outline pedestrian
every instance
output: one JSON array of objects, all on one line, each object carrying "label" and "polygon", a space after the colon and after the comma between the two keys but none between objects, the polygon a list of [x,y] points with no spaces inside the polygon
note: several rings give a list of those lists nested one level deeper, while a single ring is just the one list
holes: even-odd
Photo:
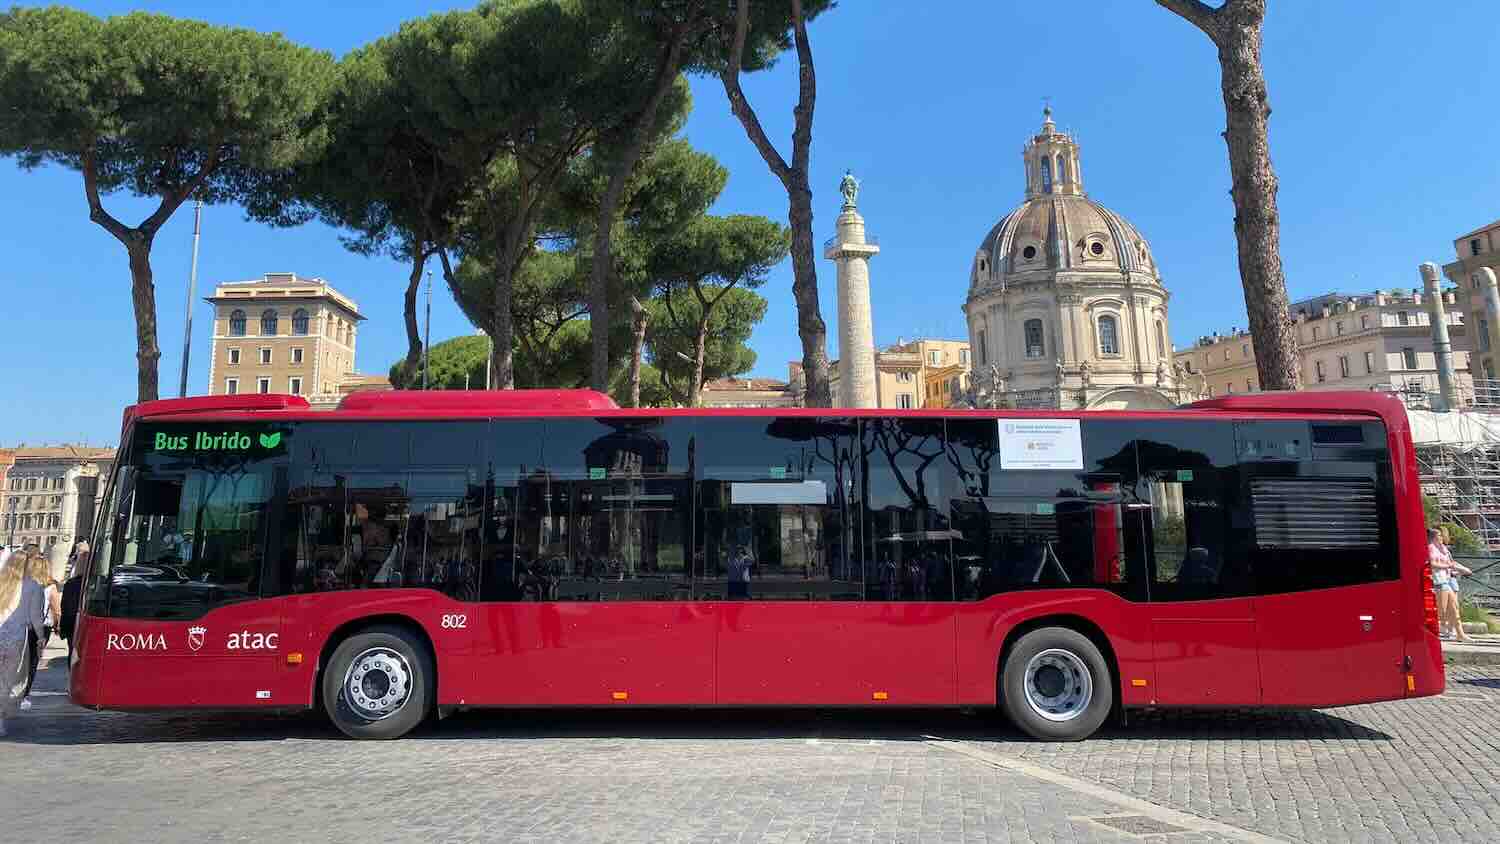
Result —
[{"label": "pedestrian", "polygon": [[[1469,573],[1469,569],[1454,561],[1445,543],[1442,530],[1432,527],[1428,531],[1428,560],[1437,601],[1441,638],[1457,637],[1461,641],[1469,641],[1464,632],[1459,617],[1455,576],[1459,572]],[[1456,632],[1449,633],[1445,628]]]},{"label": "pedestrian", "polygon": [[15,554],[0,551],[0,696],[0,736],[6,735],[5,720],[18,712],[28,686],[30,673],[29,640],[34,636],[39,639],[44,633],[46,595],[38,582],[26,574],[31,555],[27,553]]},{"label": "pedestrian", "polygon": [[[1449,572],[1449,585],[1443,596],[1446,600],[1446,614],[1450,630],[1459,642],[1468,642],[1472,639],[1463,628],[1461,616],[1461,575],[1472,575],[1472,570],[1453,559],[1449,545],[1450,539],[1448,530],[1445,526],[1440,528],[1440,543],[1451,565]],[[1445,615],[1440,611],[1440,616]]]}]

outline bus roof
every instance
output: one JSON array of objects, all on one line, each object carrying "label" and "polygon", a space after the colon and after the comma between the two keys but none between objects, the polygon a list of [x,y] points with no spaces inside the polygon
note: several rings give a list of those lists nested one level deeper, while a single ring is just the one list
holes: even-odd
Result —
[{"label": "bus roof", "polygon": [[1377,416],[1391,429],[1406,429],[1405,406],[1392,395],[1370,391],[1316,391],[1239,394],[1210,399],[1169,410],[1092,411],[1088,410],[934,409],[907,410],[834,408],[621,408],[606,394],[590,390],[531,390],[471,391],[454,390],[361,392],[350,394],[332,411],[314,410],[303,397],[274,394],[207,396],[146,402],[126,408],[123,422],[126,429],[136,419],[268,421],[272,419],[345,420],[429,420],[535,416],[617,416],[634,415],[727,417],[840,415],[860,417],[897,414],[912,417],[1079,417],[1098,416],[1156,418],[1190,418],[1216,412],[1232,415],[1254,415],[1291,413],[1321,416]]}]

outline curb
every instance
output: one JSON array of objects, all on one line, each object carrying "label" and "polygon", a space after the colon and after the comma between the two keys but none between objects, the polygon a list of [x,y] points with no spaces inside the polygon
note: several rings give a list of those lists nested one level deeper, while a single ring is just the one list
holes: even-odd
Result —
[{"label": "curb", "polygon": [[1456,665],[1500,665],[1500,648],[1470,645],[1451,645],[1444,643],[1442,653],[1445,664]]}]

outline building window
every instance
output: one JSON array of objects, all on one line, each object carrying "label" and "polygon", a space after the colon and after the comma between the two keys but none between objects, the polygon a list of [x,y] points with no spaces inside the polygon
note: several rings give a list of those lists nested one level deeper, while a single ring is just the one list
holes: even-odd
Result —
[{"label": "building window", "polygon": [[1042,321],[1038,319],[1029,319],[1024,322],[1023,330],[1025,345],[1025,354],[1027,358],[1042,358],[1045,354],[1044,338]]},{"label": "building window", "polygon": [[1363,314],[1360,318],[1361,329],[1365,330],[1369,328],[1369,314]]},{"label": "building window", "polygon": [[238,378],[227,378],[225,382],[225,395],[234,395],[238,394]]},{"label": "building window", "polygon": [[1244,343],[1246,344],[1242,344],[1242,357],[1248,359],[1250,356],[1250,347],[1248,343]]},{"label": "building window", "polygon": [[1095,256],[1101,256],[1105,253],[1105,248],[1102,242],[1096,240],[1090,243],[1089,248],[1090,252]]},{"label": "building window", "polygon": [[245,336],[246,332],[246,314],[243,310],[237,309],[231,313],[229,320],[229,332],[230,336]]},{"label": "building window", "polygon": [[913,405],[912,395],[909,393],[901,393],[896,396],[897,402],[897,407],[901,409],[912,409]]},{"label": "building window", "polygon": [[1227,361],[1230,360],[1230,350],[1227,346],[1223,350],[1223,360]]},{"label": "building window", "polygon": [[294,311],[292,318],[292,332],[294,335],[303,336],[307,335],[309,331],[309,313],[304,309],[300,308]]},{"label": "building window", "polygon": [[257,379],[257,391],[261,394],[270,394],[271,380],[269,377],[262,377]]},{"label": "building window", "polygon": [[1037,253],[1036,247],[1028,245],[1022,251],[1022,256],[1024,260],[1029,261],[1034,259]]},{"label": "building window", "polygon": [[1233,383],[1229,381],[1226,385],[1226,389],[1225,391],[1226,395],[1231,395],[1233,392]]},{"label": "building window", "polygon": [[1344,325],[1343,321],[1338,321],[1335,323],[1336,333],[1335,331],[1336,336],[1342,336],[1344,333]]},{"label": "building window", "polygon": [[1405,326],[1410,324],[1410,317],[1409,312],[1403,310],[1398,312],[1398,325]]},{"label": "building window", "polygon": [[1495,380],[1495,375],[1494,368],[1492,360],[1486,358],[1483,362],[1483,367],[1485,378],[1488,380]]},{"label": "building window", "polygon": [[1211,398],[1214,397],[1214,392],[1213,387],[1209,386],[1206,388],[1207,392],[1207,397]]},{"label": "building window", "polygon": [[304,357],[304,350],[300,347],[291,348],[291,363],[295,365],[299,365],[303,363]]},{"label": "building window", "polygon": [[276,311],[272,309],[268,309],[262,313],[260,333],[264,336],[273,336],[277,334],[278,326],[278,319]]},{"label": "building window", "polygon": [[1341,377],[1347,378],[1350,377],[1350,365],[1348,355],[1341,355],[1339,358]]},{"label": "building window", "polygon": [[1413,370],[1417,369],[1417,357],[1414,347],[1403,347],[1402,352],[1404,367],[1408,370]]},{"label": "building window", "polygon": [[1318,383],[1322,383],[1326,381],[1326,375],[1323,361],[1315,361],[1315,368],[1316,380]]},{"label": "building window", "polygon": [[1317,326],[1313,326],[1311,330],[1312,341],[1313,340],[1315,341],[1319,339],[1319,329]]},{"label": "building window", "polygon": [[1052,177],[1052,170],[1050,158],[1044,156],[1041,160],[1041,171],[1042,189],[1043,193],[1052,193],[1053,188]]},{"label": "building window", "polygon": [[230,348],[228,351],[228,364],[232,366],[240,364],[241,358],[241,350],[238,348]]},{"label": "building window", "polygon": [[1098,318],[1098,332],[1099,350],[1102,355],[1119,355],[1119,350],[1116,319],[1111,315],[1103,315]]},{"label": "building window", "polygon": [[1254,392],[1253,379],[1247,379],[1246,384],[1246,392]]},{"label": "building window", "polygon": [[302,377],[290,377],[288,392],[292,395],[302,395]]},{"label": "building window", "polygon": [[941,360],[941,354],[938,350],[929,351],[929,364],[935,366],[940,364]]},{"label": "building window", "polygon": [[982,366],[987,364],[987,333],[985,329],[981,329],[978,333],[978,350],[979,362]]},{"label": "building window", "polygon": [[1469,244],[1472,256],[1477,256],[1481,254],[1481,241],[1477,238],[1469,240]]},{"label": "building window", "polygon": [[1158,353],[1158,357],[1164,359],[1167,355],[1167,346],[1165,337],[1164,324],[1158,320],[1155,325]]},{"label": "building window", "polygon": [[1478,343],[1481,351],[1489,351],[1491,347],[1491,342],[1489,334],[1489,326],[1486,318],[1480,318],[1478,321]]},{"label": "building window", "polygon": [[1059,184],[1066,184],[1068,180],[1068,174],[1066,162],[1060,154],[1057,158],[1057,180]]},{"label": "building window", "polygon": [[959,349],[960,364],[966,366],[969,364],[969,349]]},{"label": "building window", "polygon": [[1370,351],[1366,351],[1364,354],[1364,362],[1366,374],[1373,374],[1374,370],[1374,353]]},{"label": "building window", "polygon": [[268,365],[272,363],[272,350],[268,347],[259,348],[259,362],[263,365]]}]

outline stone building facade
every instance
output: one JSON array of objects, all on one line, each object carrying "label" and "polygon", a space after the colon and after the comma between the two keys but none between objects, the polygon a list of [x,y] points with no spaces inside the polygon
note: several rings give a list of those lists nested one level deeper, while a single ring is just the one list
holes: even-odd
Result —
[{"label": "stone building facade", "polygon": [[978,384],[995,406],[1066,408],[1168,408],[1188,398],[1174,371],[1168,319],[1168,296],[1147,241],[1130,223],[1085,194],[1078,143],[1057,129],[1048,108],[1040,131],[1022,147],[1026,195],[1021,205],[1001,219],[984,238],[972,259],[965,311]]},{"label": "stone building facade", "polygon": [[261,279],[219,284],[207,299],[215,308],[208,394],[273,393],[300,395],[314,401],[339,395],[341,382],[355,373],[356,346],[359,323],[363,320],[356,303],[320,278],[301,278],[294,273],[266,273]]},{"label": "stone building facade", "polygon": [[[932,397],[931,385],[941,382],[946,390],[951,390],[950,382],[957,378],[960,383],[960,392],[968,389],[972,363],[969,343],[965,340],[920,338],[908,341],[902,340],[874,354],[875,374],[875,407],[890,409],[912,409],[950,406],[952,393],[945,393],[940,402]],[[836,407],[854,406],[847,403],[839,367],[833,367],[832,386]]]},{"label": "stone building facade", "polygon": [[1465,312],[1473,329],[1469,362],[1469,375],[1484,387],[1479,390],[1486,404],[1500,403],[1500,384],[1496,381],[1500,366],[1496,353],[1500,346],[1500,319],[1492,318],[1486,304],[1486,287],[1483,269],[1500,275],[1500,219],[1454,239],[1456,260],[1441,267],[1443,274],[1458,287],[1464,299]]},{"label": "stone building facade", "polygon": [[[1421,291],[1356,294],[1333,292],[1292,302],[1289,309],[1297,324],[1302,385],[1307,390],[1381,390],[1428,396],[1438,394],[1439,382],[1430,311],[1432,304]],[[1248,331],[1234,330],[1201,338],[1191,348],[1176,352],[1176,360],[1195,389],[1211,396],[1259,391],[1254,342]],[[1453,290],[1442,294],[1457,375],[1459,403],[1468,403],[1474,392],[1473,380],[1467,371],[1472,340],[1463,306]]]},{"label": "stone building facade", "polygon": [[105,482],[115,457],[114,449],[77,446],[21,448],[11,450],[14,460],[0,489],[3,502],[0,524],[5,544],[15,546],[37,544],[48,554],[55,578],[62,579],[68,555],[75,541],[85,538],[92,532]]}]

